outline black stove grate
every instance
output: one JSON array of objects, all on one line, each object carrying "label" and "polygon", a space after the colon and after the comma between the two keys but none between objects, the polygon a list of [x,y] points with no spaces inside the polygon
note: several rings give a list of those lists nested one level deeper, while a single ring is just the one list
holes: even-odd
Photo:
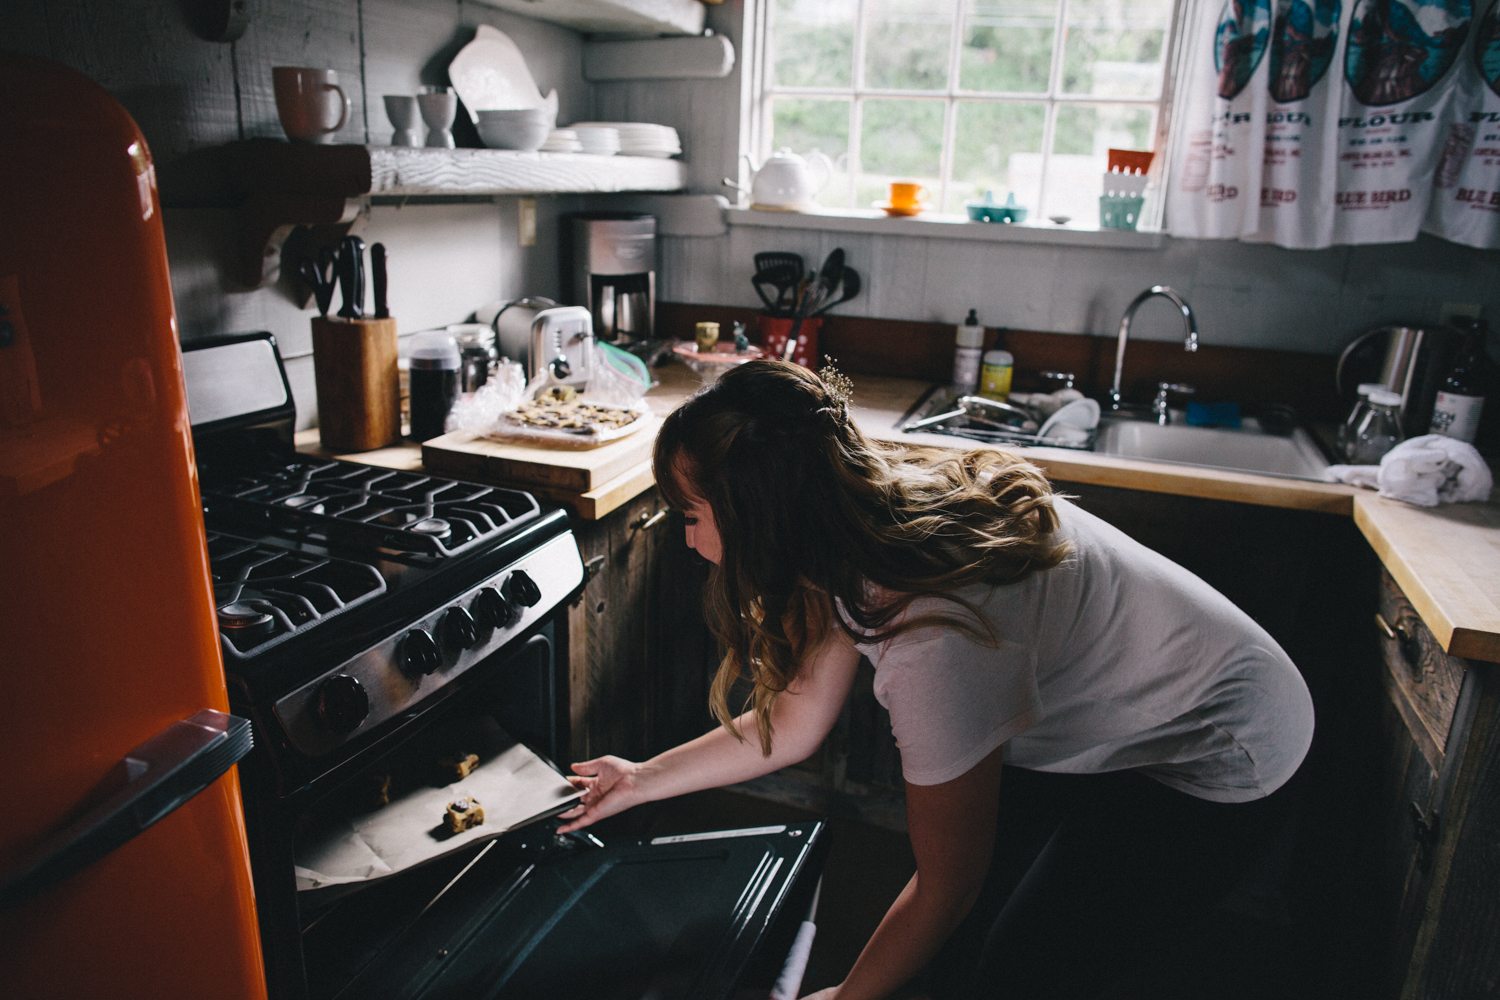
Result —
[{"label": "black stove grate", "polygon": [[386,583],[375,567],[343,559],[318,557],[211,531],[208,535],[208,550],[221,642],[226,658],[243,660],[386,591]]},{"label": "black stove grate", "polygon": [[540,507],[530,493],[339,461],[299,457],[246,469],[201,468],[203,497],[212,512],[285,526],[313,529],[331,538],[440,557],[451,556],[507,535],[514,527],[539,515]]}]

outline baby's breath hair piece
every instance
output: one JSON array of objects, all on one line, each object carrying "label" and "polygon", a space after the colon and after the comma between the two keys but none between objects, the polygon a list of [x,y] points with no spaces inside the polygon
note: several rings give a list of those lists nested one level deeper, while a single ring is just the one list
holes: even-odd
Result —
[{"label": "baby's breath hair piece", "polygon": [[825,366],[818,370],[817,374],[824,383],[830,393],[840,403],[846,406],[851,402],[854,388],[852,380],[834,367],[835,362],[831,356],[825,355]]}]

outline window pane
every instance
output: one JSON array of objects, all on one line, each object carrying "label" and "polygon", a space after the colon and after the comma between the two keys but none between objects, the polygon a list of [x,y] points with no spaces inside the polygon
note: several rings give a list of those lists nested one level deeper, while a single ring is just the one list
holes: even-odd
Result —
[{"label": "window pane", "polygon": [[861,172],[857,183],[856,204],[862,207],[886,199],[890,181],[915,181],[926,185],[934,198],[938,195],[944,112],[944,102],[931,100],[871,100],[863,101],[863,117],[861,131]]},{"label": "window pane", "polygon": [[944,211],[962,213],[964,199],[981,199],[986,190],[992,190],[997,200],[1003,202],[1007,194],[1013,192],[1018,203],[1035,210],[1038,206],[1041,183],[1041,158],[1045,105],[1038,103],[960,102],[957,108],[953,172]]},{"label": "window pane", "polygon": [[[820,151],[834,161],[835,170],[817,198],[819,204],[832,207],[847,207],[849,199],[849,184],[847,165],[850,101],[792,98],[781,97],[774,100],[772,112],[772,149],[788,147],[805,156],[815,150]],[[821,167],[813,166],[814,177]]]},{"label": "window pane", "polygon": [[953,0],[868,0],[867,15],[864,85],[871,88],[891,89],[946,90],[949,52],[954,8]]},{"label": "window pane", "polygon": [[1102,194],[1102,176],[1108,166],[1108,148],[1151,150],[1154,131],[1155,106],[1125,105],[1063,105],[1058,108],[1052,154],[1048,165],[1044,209],[1048,216],[1067,215],[1085,226],[1098,225],[1098,197]]},{"label": "window pane", "polygon": [[1048,86],[1057,5],[1055,0],[1010,0],[1003,2],[980,0],[964,0],[965,16],[963,47],[961,51],[960,88],[973,91],[1008,91],[1043,92]]},{"label": "window pane", "polygon": [[856,0],[776,0],[771,36],[773,84],[785,86],[851,86],[854,21]]},{"label": "window pane", "polygon": [[1120,98],[1155,99],[1160,95],[1164,52],[1172,11],[1172,0],[1069,0],[1062,84],[1063,92]]}]

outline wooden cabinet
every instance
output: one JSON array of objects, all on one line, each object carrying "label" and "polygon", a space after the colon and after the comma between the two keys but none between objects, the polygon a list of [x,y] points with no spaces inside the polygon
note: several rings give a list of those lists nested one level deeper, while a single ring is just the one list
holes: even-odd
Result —
[{"label": "wooden cabinet", "polygon": [[1385,966],[1377,981],[1381,997],[1438,1000],[1500,996],[1500,731],[1495,721],[1497,694],[1494,665],[1466,661],[1445,653],[1387,572],[1382,571],[1376,622],[1381,655],[1377,670],[1384,692],[1376,760],[1380,772],[1377,819],[1365,873],[1372,918],[1372,954]]},{"label": "wooden cabinet", "polygon": [[710,565],[685,545],[682,515],[669,511],[654,487],[597,521],[574,520],[574,531],[591,576],[569,617],[569,714],[572,760],[579,761],[610,753],[637,761],[701,734],[714,724],[708,709],[708,690],[719,660],[717,640],[709,633],[702,615],[702,596]]}]

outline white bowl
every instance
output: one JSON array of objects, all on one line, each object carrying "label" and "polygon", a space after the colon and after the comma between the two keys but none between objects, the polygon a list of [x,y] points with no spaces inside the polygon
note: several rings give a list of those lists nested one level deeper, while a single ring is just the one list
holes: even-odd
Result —
[{"label": "white bowl", "polygon": [[487,120],[482,117],[477,125],[480,136],[487,147],[512,150],[535,151],[545,143],[551,130],[547,123]]},{"label": "white bowl", "polygon": [[520,109],[484,109],[476,112],[479,121],[506,122],[546,122],[551,128],[553,115],[549,108],[543,107]]}]

